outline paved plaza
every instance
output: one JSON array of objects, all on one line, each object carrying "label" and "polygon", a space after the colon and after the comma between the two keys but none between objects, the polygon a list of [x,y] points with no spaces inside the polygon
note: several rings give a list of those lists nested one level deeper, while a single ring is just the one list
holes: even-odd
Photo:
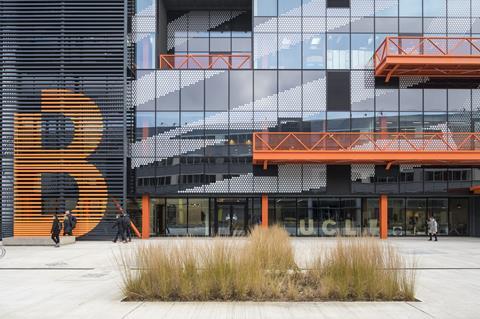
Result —
[{"label": "paved plaza", "polygon": [[[473,319],[480,318],[480,238],[441,238],[439,242],[429,242],[424,238],[388,239],[407,259],[416,261],[418,286],[417,293],[418,302],[310,302],[298,303],[276,302],[259,303],[249,302],[211,302],[205,303],[187,302],[121,302],[121,275],[115,263],[115,256],[121,248],[126,249],[145,242],[137,241],[130,244],[114,244],[110,242],[81,242],[60,248],[46,247],[3,247],[7,252],[0,259],[0,318],[10,319],[19,318],[114,318],[210,319],[287,318],[315,319],[330,318],[369,318],[460,318]],[[333,244],[335,239],[307,239],[293,238],[293,242],[300,262],[314,250]],[[176,239],[153,239],[149,241],[160,244],[171,243]],[[213,239],[187,239],[185,240],[207,241]]]}]

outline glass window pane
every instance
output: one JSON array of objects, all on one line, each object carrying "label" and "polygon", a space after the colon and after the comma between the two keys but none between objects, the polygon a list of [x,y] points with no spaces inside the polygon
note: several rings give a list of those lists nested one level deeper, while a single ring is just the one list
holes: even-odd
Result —
[{"label": "glass window pane", "polygon": [[[255,75],[254,100],[256,101],[275,94],[277,93],[277,71],[255,71]],[[276,108],[276,101],[275,103],[275,110]],[[272,109],[268,111],[273,111]]]},{"label": "glass window pane", "polygon": [[332,132],[333,131],[350,131],[350,112],[327,112],[327,127],[328,131]]},{"label": "glass window pane", "polygon": [[155,112],[136,112],[136,136],[137,140],[142,140],[146,139],[151,136],[155,135]]},{"label": "glass window pane", "polygon": [[357,236],[361,234],[361,199],[349,198],[340,199],[340,209],[338,213],[338,222],[339,226],[342,236]]},{"label": "glass window pane", "polygon": [[411,235],[415,236],[418,235],[422,236],[426,235],[426,199],[407,199],[406,210],[406,235]]},{"label": "glass window pane", "polygon": [[318,201],[311,198],[307,198],[303,199],[299,199],[297,211],[298,211],[298,236],[318,236],[318,216],[319,210],[318,205]]},{"label": "glass window pane", "polygon": [[325,69],[325,34],[303,34],[303,69]]},{"label": "glass window pane", "polygon": [[209,200],[207,199],[197,198],[199,199],[188,199],[188,234],[196,236],[208,236],[209,234],[210,223],[209,204]]},{"label": "glass window pane", "polygon": [[147,34],[138,34],[136,38],[142,38],[135,44],[136,48],[136,69],[148,69],[155,68],[155,33],[149,33]]},{"label": "glass window pane", "polygon": [[252,71],[237,71],[230,71],[230,108],[234,109],[247,104],[252,103],[253,93],[253,75]]},{"label": "glass window pane", "polygon": [[373,34],[352,34],[351,43],[351,49],[352,69],[362,69],[371,68],[371,59],[373,55],[374,49],[374,41]]},{"label": "glass window pane", "polygon": [[154,1],[155,0],[138,0],[135,2],[136,8],[136,12],[139,13],[144,10],[150,7],[151,7],[152,13],[153,13],[155,8]]},{"label": "glass window pane", "polygon": [[277,222],[285,228],[288,233],[292,235],[296,235],[296,199],[291,199],[285,198],[287,199],[280,199],[276,201],[276,210]]},{"label": "glass window pane", "polygon": [[422,100],[422,89],[400,89],[400,111],[414,111],[421,110],[423,109]]},{"label": "glass window pane", "polygon": [[232,51],[231,50],[230,43],[231,43],[230,38],[211,38],[210,41],[210,52],[223,52],[223,53]]},{"label": "glass window pane", "polygon": [[450,198],[449,201],[449,235],[464,236],[468,236],[468,199],[464,198]]},{"label": "glass window pane", "polygon": [[438,224],[437,235],[449,235],[448,214],[448,199],[428,199],[428,214],[427,218],[433,215]]},{"label": "glass window pane", "polygon": [[422,1],[420,0],[400,0],[399,7],[399,12],[400,16],[409,17],[422,16]]},{"label": "glass window pane", "polygon": [[[204,71],[182,71],[181,74],[182,89],[181,90],[181,110],[203,110],[204,106]],[[197,80],[192,85],[192,78]]]},{"label": "glass window pane", "polygon": [[433,17],[442,17],[446,16],[446,0],[423,0],[423,4],[424,16]]},{"label": "glass window pane", "polygon": [[232,51],[239,52],[251,52],[251,38],[232,38]]},{"label": "glass window pane", "polygon": [[207,38],[189,38],[188,43],[188,50],[191,52],[208,52],[209,50],[209,39]]},{"label": "glass window pane", "polygon": [[206,71],[206,81],[205,86],[206,94],[205,101],[207,110],[228,110],[228,97],[229,81],[228,72],[224,71],[219,74],[210,75],[210,72],[216,72],[214,71]]},{"label": "glass window pane", "polygon": [[326,130],[326,112],[303,112],[303,131],[308,132],[325,132]]},{"label": "glass window pane", "polygon": [[350,69],[350,34],[327,34],[327,69]]},{"label": "glass window pane", "polygon": [[301,69],[301,34],[279,34],[278,37],[279,50],[278,51],[278,69]]},{"label": "glass window pane", "polygon": [[376,115],[376,131],[379,132],[398,132],[398,112],[377,112]]},{"label": "glass window pane", "polygon": [[156,115],[156,130],[157,134],[160,134],[174,129],[180,126],[180,113],[178,112],[157,112]]},{"label": "glass window pane", "polygon": [[446,129],[447,118],[447,114],[442,112],[424,112],[424,131],[432,132],[441,132],[441,131]]},{"label": "glass window pane", "polygon": [[471,107],[471,91],[468,89],[449,89],[448,92],[448,110],[451,111],[470,111]]},{"label": "glass window pane", "polygon": [[277,14],[277,0],[254,0],[254,16],[276,16]]},{"label": "glass window pane", "polygon": [[323,0],[303,0],[303,13],[302,11],[303,16],[325,16],[326,7],[325,2],[327,1]]},{"label": "glass window pane", "polygon": [[278,14],[281,16],[300,16],[301,14],[301,0],[278,0]]},{"label": "glass window pane", "polygon": [[184,198],[174,199],[170,198],[166,200],[166,234],[170,236],[187,235],[187,200]]},{"label": "glass window pane", "polygon": [[257,69],[277,69],[277,34],[255,33],[254,42],[254,67]]},{"label": "glass window pane", "polygon": [[423,123],[422,118],[423,116],[421,112],[400,112],[400,131],[403,132],[422,132],[423,130]]},{"label": "glass window pane", "polygon": [[354,132],[370,132],[374,131],[374,121],[375,117],[374,116],[374,112],[352,112],[351,115],[351,131]]},{"label": "glass window pane", "polygon": [[469,17],[470,15],[470,0],[449,0],[448,3],[447,7],[448,11],[448,16],[451,17]]},{"label": "glass window pane", "polygon": [[379,235],[379,198],[369,198],[364,200],[364,209],[362,219],[362,233],[366,235],[370,235],[377,236]]},{"label": "glass window pane", "polygon": [[378,1],[379,0],[375,1],[375,15],[378,16],[398,16],[398,0],[394,0]]},{"label": "glass window pane", "polygon": [[406,229],[405,220],[405,199],[388,199],[388,236],[401,236],[405,235],[405,227]]},{"label": "glass window pane", "polygon": [[427,111],[446,111],[447,109],[447,90],[445,89],[425,89],[424,92],[424,110]]}]

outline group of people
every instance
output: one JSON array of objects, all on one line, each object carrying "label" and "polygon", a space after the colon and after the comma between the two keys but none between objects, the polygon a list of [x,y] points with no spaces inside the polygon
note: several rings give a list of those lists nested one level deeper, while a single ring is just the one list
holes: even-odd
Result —
[{"label": "group of people", "polygon": [[131,240],[131,222],[129,214],[128,214],[124,212],[123,214],[118,214],[117,213],[115,222],[112,227],[117,229],[117,231],[113,242],[116,243],[120,236],[122,241],[122,242],[126,243],[128,238],[128,242],[132,241]]},{"label": "group of people", "polygon": [[55,244],[55,247],[59,247],[60,239],[59,237],[62,229],[63,229],[63,236],[72,236],[73,231],[76,227],[77,221],[76,217],[68,210],[64,214],[63,220],[63,224],[56,213],[54,213],[51,231],[51,237]]},{"label": "group of people", "polygon": [[[53,220],[51,230],[51,237],[55,244],[55,247],[59,247],[60,241],[60,234],[63,228],[63,236],[72,236],[72,235],[77,223],[77,219],[71,212],[67,210],[64,215],[62,222],[56,212],[53,216]],[[117,228],[117,232],[113,242],[117,242],[120,236],[124,243],[131,241],[131,223],[130,216],[126,213],[121,214],[117,214],[116,217],[115,223],[113,224],[113,228]]]}]

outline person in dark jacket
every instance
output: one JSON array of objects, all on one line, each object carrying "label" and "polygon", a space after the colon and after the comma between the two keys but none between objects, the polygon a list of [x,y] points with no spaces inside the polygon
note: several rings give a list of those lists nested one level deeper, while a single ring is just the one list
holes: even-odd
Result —
[{"label": "person in dark jacket", "polygon": [[117,230],[116,235],[113,241],[115,244],[118,239],[119,236],[121,236],[122,242],[126,243],[125,237],[125,233],[123,216],[117,213],[115,222],[112,227],[113,228],[117,228]]},{"label": "person in dark jacket", "polygon": [[128,213],[124,212],[123,215],[124,229],[126,237],[127,240],[128,238],[128,242],[131,242],[131,221],[130,217]]},{"label": "person in dark jacket", "polygon": [[65,213],[63,223],[63,228],[64,230],[63,235],[66,236],[72,236],[73,227],[72,222],[70,211],[67,210]]},{"label": "person in dark jacket", "polygon": [[51,237],[55,244],[55,247],[59,247],[59,243],[60,241],[59,237],[61,230],[62,226],[58,218],[57,214],[54,214],[53,219],[51,231]]}]

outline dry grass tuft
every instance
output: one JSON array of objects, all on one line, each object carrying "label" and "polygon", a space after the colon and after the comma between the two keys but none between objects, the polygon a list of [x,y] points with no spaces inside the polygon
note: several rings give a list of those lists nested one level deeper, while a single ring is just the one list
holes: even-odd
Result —
[{"label": "dry grass tuft", "polygon": [[255,228],[245,242],[217,238],[206,244],[201,245],[191,240],[185,240],[178,244],[167,246],[148,244],[137,247],[132,253],[122,253],[119,261],[123,276],[123,293],[127,300],[195,301],[223,300],[252,300],[256,301],[279,300],[414,300],[415,272],[405,270],[406,261],[391,246],[385,245],[377,239],[371,238],[338,239],[334,247],[317,256],[307,269],[299,269],[295,261],[294,253],[288,233],[281,227],[274,226],[268,229]]}]

